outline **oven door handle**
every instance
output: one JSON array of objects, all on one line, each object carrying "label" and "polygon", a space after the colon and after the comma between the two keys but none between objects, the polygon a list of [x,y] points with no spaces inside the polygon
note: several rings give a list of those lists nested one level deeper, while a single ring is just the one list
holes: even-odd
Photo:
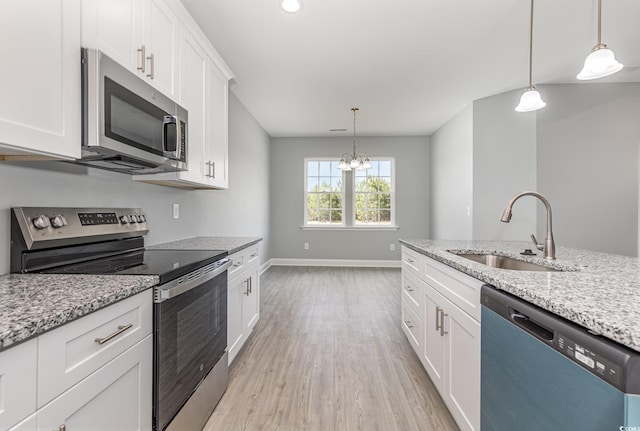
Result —
[{"label": "oven door handle", "polygon": [[185,281],[184,281],[189,276],[185,276],[165,284],[161,287],[154,288],[154,302],[159,303],[182,294],[225,272],[233,263],[231,259],[224,258],[220,260],[217,268],[198,277]]}]

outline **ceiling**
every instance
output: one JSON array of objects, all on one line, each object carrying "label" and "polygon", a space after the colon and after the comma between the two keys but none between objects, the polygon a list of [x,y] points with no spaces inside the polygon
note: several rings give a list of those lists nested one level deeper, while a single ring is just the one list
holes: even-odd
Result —
[{"label": "ceiling", "polygon": [[[295,15],[280,10],[278,0],[181,0],[235,74],[231,90],[271,137],[351,136],[352,132],[352,107],[360,107],[357,119],[358,136],[392,136],[429,135],[474,100],[528,86],[530,0],[303,0],[303,10]],[[597,39],[597,0],[538,0],[535,4],[534,21],[533,84],[562,83],[579,83],[575,77]],[[602,41],[609,45],[625,68],[617,74],[596,82],[640,82],[640,0],[603,0]],[[513,106],[517,104],[519,93],[514,93]],[[329,132],[342,127],[346,132]]]}]

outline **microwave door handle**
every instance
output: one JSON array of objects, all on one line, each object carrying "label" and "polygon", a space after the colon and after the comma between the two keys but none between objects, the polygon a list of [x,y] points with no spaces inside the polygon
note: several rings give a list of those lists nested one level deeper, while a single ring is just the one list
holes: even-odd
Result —
[{"label": "microwave door handle", "polygon": [[[163,152],[166,157],[179,159],[180,146],[179,135],[180,137],[179,128],[178,130],[179,124],[178,117],[176,116],[166,115],[168,116],[164,116],[163,125]],[[168,150],[168,144],[169,144],[167,134],[168,127],[172,127],[171,126],[175,127],[175,142],[173,142],[175,150],[171,151]]]}]

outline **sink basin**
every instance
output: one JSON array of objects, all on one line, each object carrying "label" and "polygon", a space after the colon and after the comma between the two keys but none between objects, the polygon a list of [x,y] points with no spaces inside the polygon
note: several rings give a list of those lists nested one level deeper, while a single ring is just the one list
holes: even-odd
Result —
[{"label": "sink basin", "polygon": [[561,270],[528,262],[526,262],[516,259],[508,257],[490,254],[461,254],[453,253],[458,256],[480,263],[484,264],[491,267],[503,269],[523,271],[541,271],[556,272]]}]

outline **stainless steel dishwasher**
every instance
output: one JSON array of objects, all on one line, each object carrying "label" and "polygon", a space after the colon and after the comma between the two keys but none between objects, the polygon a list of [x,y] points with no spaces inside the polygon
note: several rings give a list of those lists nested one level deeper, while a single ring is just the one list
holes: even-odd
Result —
[{"label": "stainless steel dishwasher", "polygon": [[608,431],[640,431],[640,353],[592,333],[581,327],[489,285],[483,285],[481,293],[482,312],[481,339],[481,431],[504,431],[508,430],[529,431],[553,430]]}]

